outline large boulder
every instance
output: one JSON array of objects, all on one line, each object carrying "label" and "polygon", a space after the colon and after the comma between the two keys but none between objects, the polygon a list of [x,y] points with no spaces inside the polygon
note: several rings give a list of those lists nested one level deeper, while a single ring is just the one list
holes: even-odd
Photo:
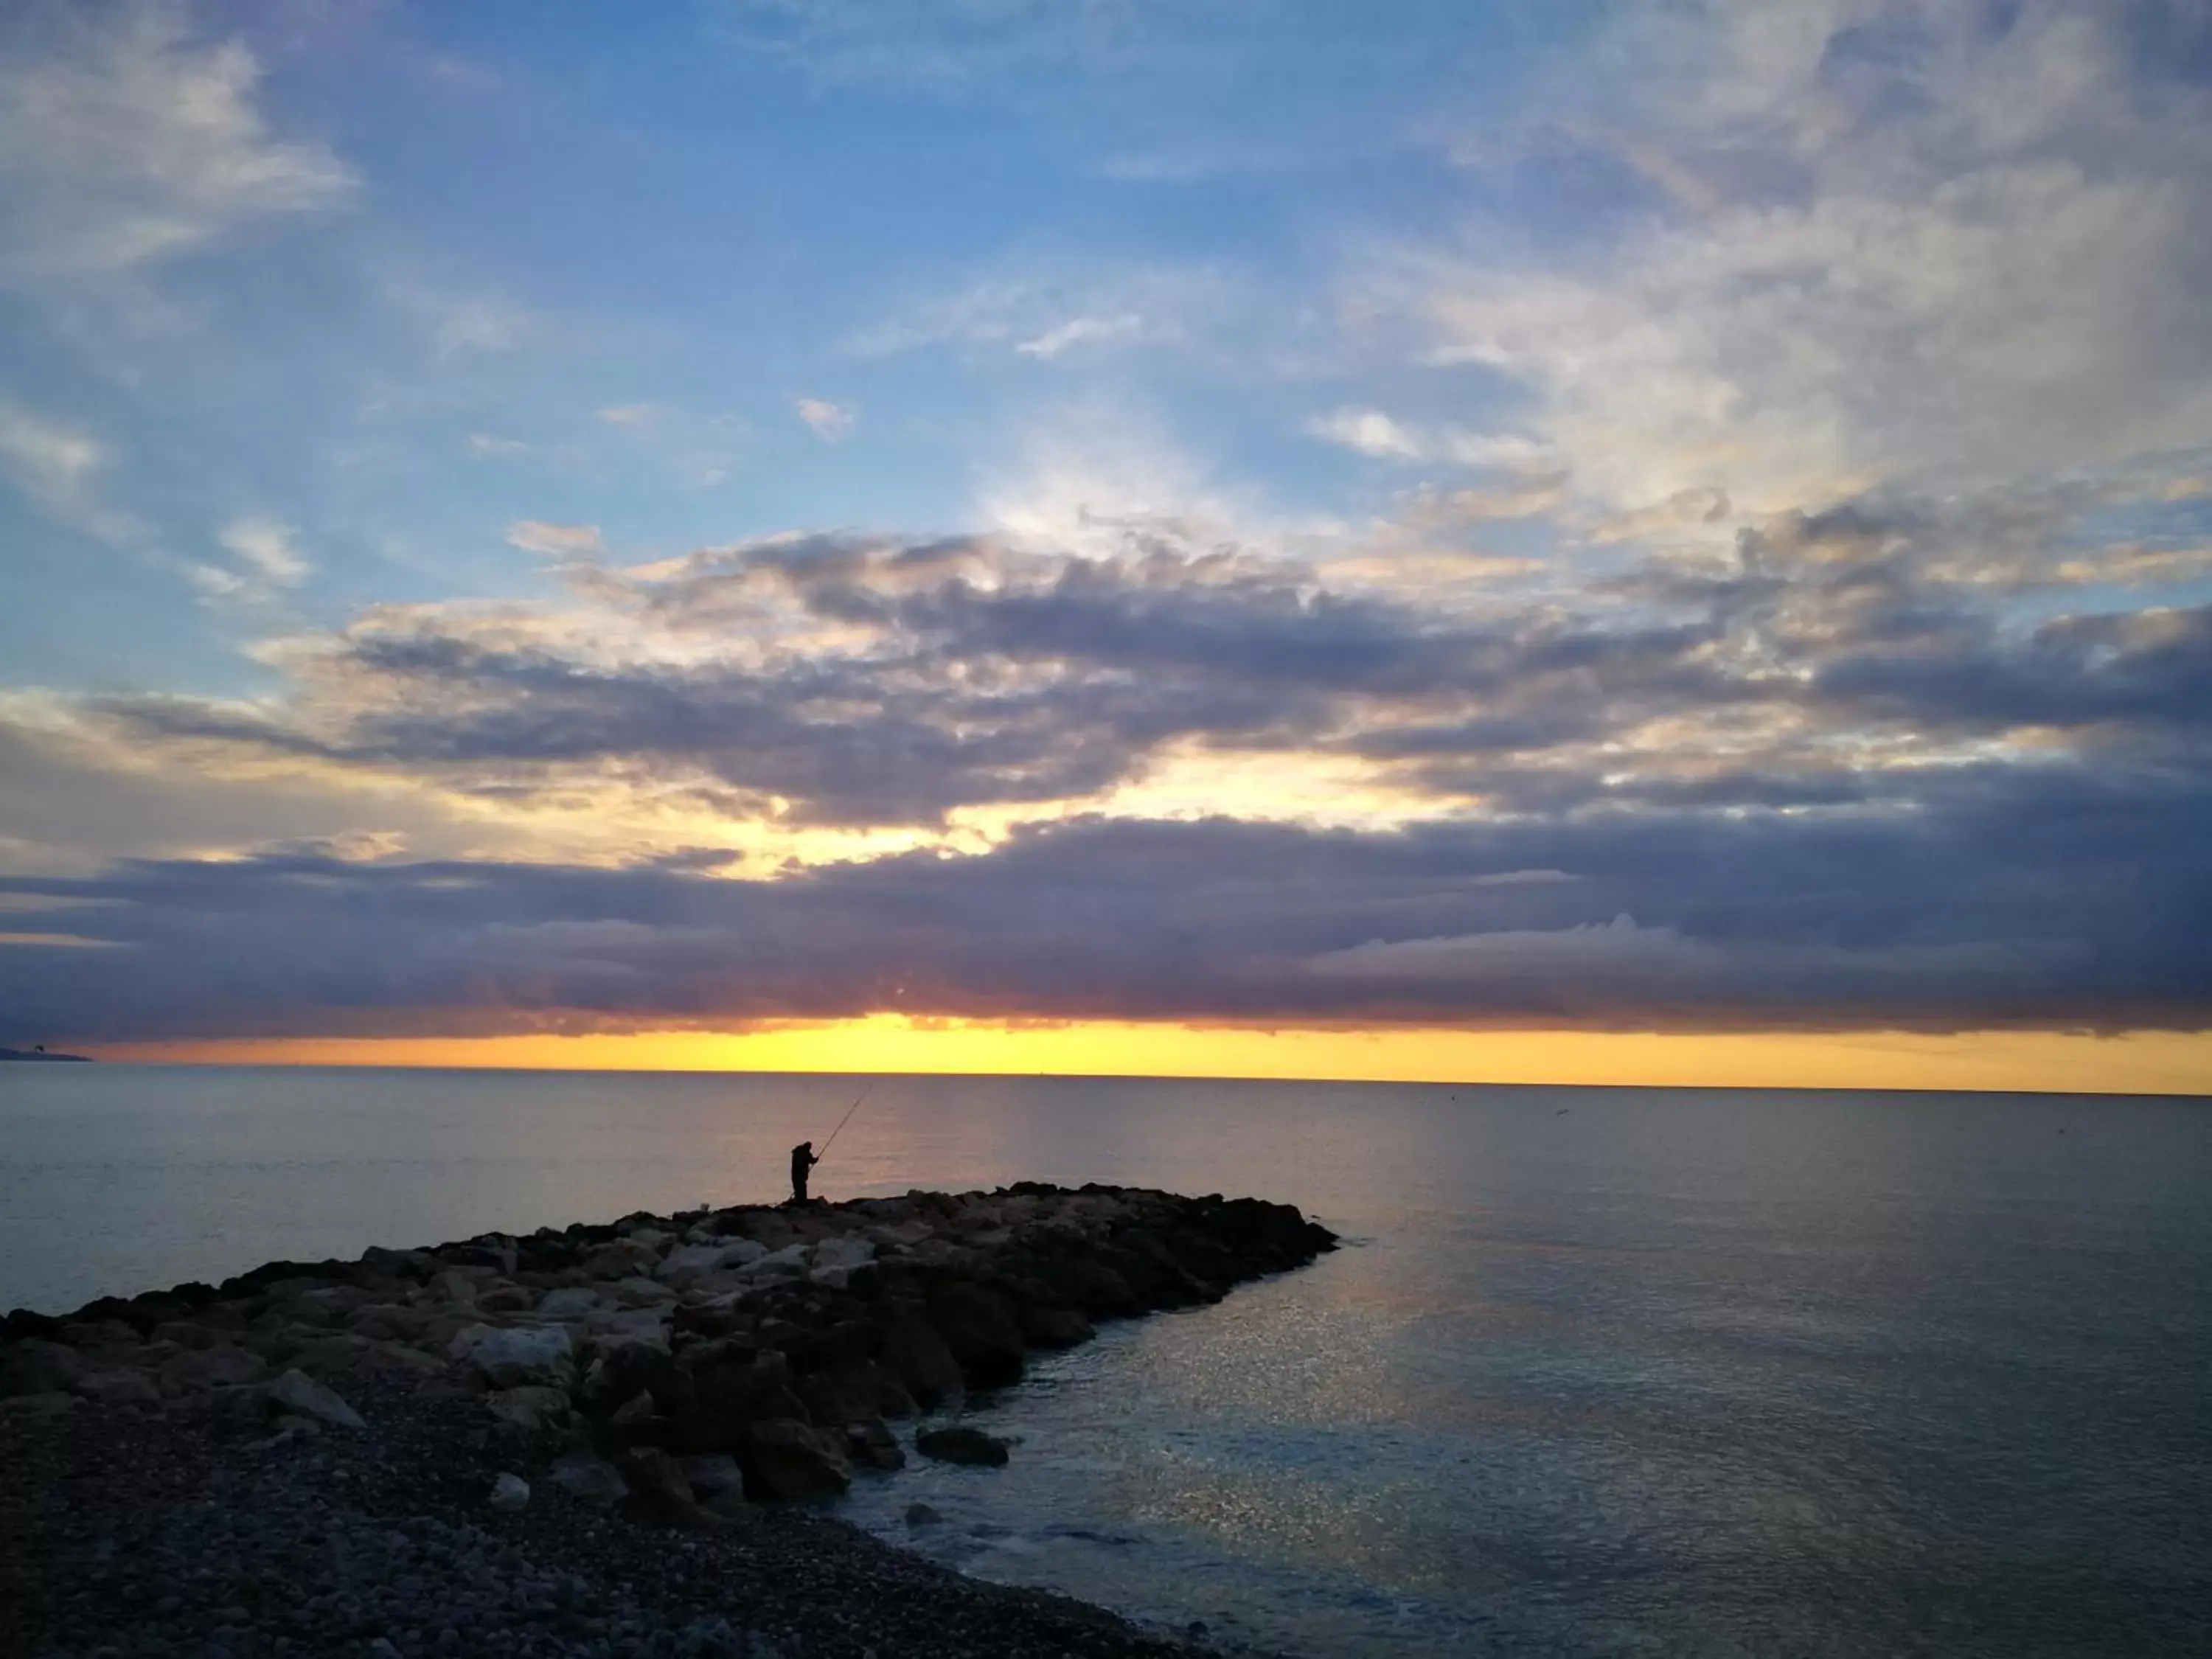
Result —
[{"label": "large boulder", "polygon": [[863,1237],[839,1237],[824,1239],[814,1246],[812,1265],[817,1270],[831,1268],[854,1268],[866,1265],[874,1259],[875,1245]]},{"label": "large boulder", "polygon": [[811,1247],[801,1242],[762,1255],[746,1265],[744,1271],[748,1278],[763,1279],[780,1277],[796,1277],[805,1274],[810,1269]]},{"label": "large boulder", "polygon": [[588,1451],[577,1451],[564,1455],[553,1464],[548,1480],[577,1500],[596,1507],[609,1507],[620,1501],[629,1491],[623,1474],[611,1464]]},{"label": "large boulder", "polygon": [[796,1419],[774,1419],[748,1425],[736,1455],[744,1474],[746,1496],[757,1501],[800,1501],[836,1498],[849,1488],[853,1471],[839,1444],[824,1433]]},{"label": "large boulder", "polygon": [[881,1331],[881,1362],[921,1407],[933,1407],[963,1389],[962,1369],[950,1347],[920,1308],[907,1308],[892,1314]]},{"label": "large boulder", "polygon": [[161,1400],[160,1390],[151,1378],[140,1371],[120,1368],[113,1370],[88,1372],[78,1377],[76,1391],[88,1398],[106,1404],[156,1404]]},{"label": "large boulder", "polygon": [[1093,1317],[1133,1316],[1143,1310],[1143,1303],[1127,1279],[1109,1264],[1086,1254],[1066,1260],[1060,1265],[1059,1278],[1060,1289],[1079,1309]]},{"label": "large boulder", "polygon": [[525,1385],[494,1392],[486,1397],[485,1404],[495,1417],[524,1432],[531,1434],[566,1430],[572,1419],[570,1397],[560,1389],[542,1385]]},{"label": "large boulder", "polygon": [[1020,1379],[1027,1348],[1012,1300],[979,1285],[962,1279],[947,1279],[934,1285],[928,1301],[929,1318],[958,1365],[964,1382],[971,1389],[1006,1386]]},{"label": "large boulder", "polygon": [[694,1496],[702,1503],[710,1504],[718,1498],[732,1498],[742,1499],[744,1485],[742,1471],[734,1458],[726,1455],[702,1455],[681,1457],[677,1462]]},{"label": "large boulder", "polygon": [[509,1388],[533,1384],[566,1389],[576,1380],[575,1364],[568,1333],[561,1326],[538,1326],[501,1328],[478,1324],[467,1327],[453,1336],[447,1350],[452,1358],[467,1363],[495,1388]]},{"label": "large boulder", "polygon": [[796,1390],[816,1425],[830,1425],[862,1423],[884,1417],[912,1416],[915,1407],[906,1390],[874,1360],[857,1359],[838,1362],[799,1379]]},{"label": "large boulder", "polygon": [[267,1398],[272,1409],[353,1431],[367,1429],[367,1424],[341,1396],[297,1369],[287,1370],[268,1386]]},{"label": "large boulder", "polygon": [[1031,1305],[1024,1308],[1020,1316],[1022,1333],[1030,1345],[1040,1349],[1056,1350],[1073,1347],[1092,1339],[1097,1333],[1090,1320],[1079,1312],[1066,1308]]},{"label": "large boulder", "polygon": [[550,1291],[540,1300],[535,1310],[541,1321],[557,1322],[583,1319],[600,1306],[599,1292],[588,1287],[562,1287]]},{"label": "large boulder", "polygon": [[691,1396],[671,1413],[673,1423],[672,1445],[680,1451],[694,1454],[742,1454],[747,1431],[754,1424],[767,1420],[807,1419],[806,1408],[793,1391],[787,1362],[782,1354],[772,1350],[752,1356],[741,1350],[730,1348],[700,1368],[690,1370]]},{"label": "large boulder", "polygon": [[0,1353],[0,1398],[67,1392],[76,1387],[85,1369],[83,1361],[74,1347],[33,1337],[14,1343]]},{"label": "large boulder", "polygon": [[635,1513],[666,1525],[700,1527],[718,1525],[717,1518],[702,1507],[682,1466],[665,1451],[656,1447],[634,1446],[621,1452],[617,1463],[628,1486]]},{"label": "large boulder", "polygon": [[887,1425],[879,1419],[866,1422],[850,1425],[845,1428],[843,1449],[848,1460],[857,1468],[868,1468],[888,1473],[904,1468],[906,1456],[896,1438]]},{"label": "large boulder", "polygon": [[263,1358],[240,1347],[225,1344],[198,1351],[185,1350],[172,1356],[161,1365],[156,1375],[164,1395],[173,1396],[256,1382],[263,1377],[268,1367]]}]

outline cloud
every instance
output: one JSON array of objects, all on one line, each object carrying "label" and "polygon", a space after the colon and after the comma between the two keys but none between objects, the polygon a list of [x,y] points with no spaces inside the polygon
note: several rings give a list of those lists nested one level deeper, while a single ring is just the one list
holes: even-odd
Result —
[{"label": "cloud", "polygon": [[594,525],[563,525],[535,520],[519,520],[508,525],[505,538],[510,546],[550,557],[566,559],[592,557],[605,550],[599,527]]},{"label": "cloud", "polygon": [[725,38],[738,46],[793,61],[822,77],[837,81],[889,81],[953,91],[989,80],[1069,65],[1102,70],[1141,60],[1155,40],[1160,10],[1141,0],[1116,0],[1072,7],[1034,0],[887,0],[856,6],[842,0],[726,0],[716,15]]},{"label": "cloud", "polygon": [[16,932],[0,931],[0,947],[22,947],[55,949],[117,949],[115,941],[65,933]]},{"label": "cloud", "polygon": [[1381,411],[1367,409],[1344,408],[1310,423],[1308,430],[1314,435],[1372,459],[1421,459],[1427,454],[1426,446],[1415,434]]},{"label": "cloud", "polygon": [[112,459],[108,447],[88,432],[42,416],[0,395],[0,472],[45,518],[118,548],[143,547],[149,533],[136,516],[107,502],[98,486]]},{"label": "cloud", "polygon": [[1164,348],[1218,358],[1255,360],[1282,353],[1297,337],[1295,321],[1283,313],[1280,300],[1249,280],[1208,264],[1063,269],[1035,260],[945,294],[910,302],[849,338],[848,350],[869,358],[939,348],[1009,354],[1038,363],[1074,363],[1103,358],[1114,352]]},{"label": "cloud", "polygon": [[[622,1029],[847,1016],[895,1006],[920,1015],[1081,1018],[1698,1030],[2205,1027],[2212,1014],[2196,842],[2210,797],[2203,777],[2107,781],[2066,769],[1980,781],[1924,814],[1860,820],[1627,818],[1436,825],[1377,834],[1232,823],[1075,822],[1031,828],[974,857],[926,852],[738,881],[662,864],[616,869],[489,862],[356,860],[309,852],[132,863],[88,878],[0,878],[0,890],[80,902],[70,931],[130,949],[45,954],[35,965],[0,952],[0,995],[38,1027],[75,1041],[208,1035]],[[1542,859],[1575,880],[1498,884],[1482,878]]]},{"label": "cloud", "polygon": [[857,413],[852,407],[812,398],[799,398],[793,405],[799,418],[823,442],[836,443],[850,434],[857,420]]},{"label": "cloud", "polygon": [[138,3],[110,8],[17,7],[0,30],[0,275],[44,281],[123,272],[193,249],[257,218],[329,209],[343,199],[355,184],[351,172],[323,144],[276,137],[256,101],[261,67],[242,43],[196,40],[179,6]]},{"label": "cloud", "polygon": [[649,428],[658,422],[664,412],[658,405],[646,403],[605,406],[597,410],[597,418],[604,423],[632,429]]},{"label": "cloud", "polygon": [[1538,441],[1520,434],[1476,433],[1455,427],[1425,428],[1406,424],[1376,410],[1346,406],[1308,423],[1308,433],[1372,459],[1444,463],[1470,468],[1503,468],[1524,472],[1551,474],[1560,471],[1558,455]]},{"label": "cloud", "polygon": [[1062,321],[1030,339],[1018,342],[1014,348],[1018,354],[1042,361],[1053,361],[1079,347],[1129,342],[1144,337],[1146,326],[1145,318],[1133,312],[1099,316],[1079,316]]},{"label": "cloud", "polygon": [[[2088,499],[2059,494],[1944,501],[1874,497],[1746,527],[1724,555],[1662,550],[1581,587],[1438,592],[1355,577],[1340,584],[1281,556],[1215,544],[1168,519],[1097,526],[1091,551],[1062,552],[1029,537],[770,537],[626,570],[580,562],[568,571],[573,599],[553,605],[387,605],[272,659],[294,678],[288,697],[246,705],[180,697],[107,698],[96,707],[146,744],[216,745],[243,757],[434,781],[438,788],[509,804],[589,799],[595,791],[645,789],[741,822],[945,831],[961,813],[1110,805],[1175,760],[1264,754],[1336,766],[1421,810],[1547,814],[1604,810],[1911,811],[1954,776],[2126,754],[2140,763],[2179,763],[2212,709],[2212,611],[2185,597],[2144,610],[2012,612],[2017,594],[2072,592]],[[510,539],[560,557],[592,550],[592,527],[518,525]]]},{"label": "cloud", "polygon": [[514,458],[532,453],[535,447],[525,441],[483,433],[471,433],[465,441],[467,452],[475,456],[498,458]]},{"label": "cloud", "polygon": [[278,587],[297,586],[311,572],[313,568],[293,544],[294,532],[289,527],[265,519],[246,518],[234,521],[224,527],[218,538],[222,544],[247,567],[252,574],[264,583]]},{"label": "cloud", "polygon": [[1856,493],[1887,480],[1927,489],[1984,488],[2008,479],[2094,470],[2149,451],[2201,447],[2212,427],[2212,333],[2197,325],[2212,268],[2212,86],[2162,67],[2147,38],[2157,8],[2051,3],[1997,8],[1911,4],[1623,9],[1596,63],[1559,95],[1544,141],[1643,174],[1653,209],[1581,253],[1507,261],[1443,252],[1414,256],[1368,288],[1360,303],[1427,329],[1429,362],[1488,368],[1528,397],[1528,428],[1572,463],[1578,491],[1612,512],[1711,489],[1756,514]]}]

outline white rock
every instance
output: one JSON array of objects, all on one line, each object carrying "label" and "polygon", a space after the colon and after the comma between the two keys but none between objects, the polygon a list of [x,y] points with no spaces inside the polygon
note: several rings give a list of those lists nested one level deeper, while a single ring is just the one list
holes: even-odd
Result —
[{"label": "white rock", "polygon": [[567,1328],[555,1324],[501,1328],[478,1324],[465,1328],[453,1337],[448,1350],[450,1356],[473,1364],[497,1387],[513,1387],[534,1382],[563,1388],[574,1381],[575,1371],[571,1343]]},{"label": "white rock", "polygon": [[271,1405],[286,1413],[349,1430],[364,1430],[368,1425],[356,1412],[332,1390],[295,1368],[286,1371],[267,1387],[267,1397]]},{"label": "white rock", "polygon": [[657,1273],[665,1278],[712,1273],[722,1266],[726,1253],[726,1247],[717,1242],[691,1244],[672,1250],[656,1269]]},{"label": "white rock", "polygon": [[752,1276],[796,1275],[805,1273],[811,1264],[810,1247],[804,1244],[795,1244],[763,1256],[747,1265],[746,1272]]},{"label": "white rock", "polygon": [[848,1287],[852,1269],[842,1265],[813,1269],[809,1275],[810,1281],[828,1289],[842,1290]]},{"label": "white rock", "polygon": [[513,1473],[502,1473],[496,1479],[490,1492],[489,1502],[494,1508],[507,1511],[520,1510],[527,1505],[532,1492],[526,1482]]},{"label": "white rock", "polygon": [[449,1270],[439,1274],[434,1285],[443,1299],[463,1310],[473,1310],[477,1304],[477,1291],[474,1282],[465,1274],[457,1270]]},{"label": "white rock", "polygon": [[673,1240],[674,1235],[664,1230],[645,1226],[640,1226],[629,1231],[625,1236],[631,1243],[645,1246],[657,1255]]},{"label": "white rock", "polygon": [[678,1293],[672,1288],[653,1279],[640,1277],[621,1279],[613,1286],[616,1297],[623,1306],[634,1309],[657,1306],[675,1300]]},{"label": "white rock", "polygon": [[738,1237],[727,1240],[725,1246],[724,1266],[728,1267],[745,1267],[763,1259],[769,1252],[765,1245],[755,1239]]},{"label": "white rock", "polygon": [[534,1310],[539,1318],[550,1321],[563,1321],[584,1318],[599,1306],[599,1295],[596,1291],[585,1287],[564,1287],[548,1291]]},{"label": "white rock", "polygon": [[812,1261],[817,1268],[838,1267],[852,1268],[866,1264],[874,1258],[876,1246],[863,1237],[845,1237],[823,1240],[814,1247]]},{"label": "white rock", "polygon": [[641,1310],[617,1312],[607,1321],[606,1334],[611,1339],[641,1342],[665,1352],[669,1346],[669,1321],[663,1312]]}]

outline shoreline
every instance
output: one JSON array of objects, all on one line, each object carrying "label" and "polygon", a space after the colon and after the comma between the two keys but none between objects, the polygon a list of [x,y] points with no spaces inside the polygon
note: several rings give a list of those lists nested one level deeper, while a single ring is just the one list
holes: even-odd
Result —
[{"label": "shoreline", "polygon": [[[1021,1183],[994,1192],[684,1212],[311,1264],[273,1262],[222,1283],[98,1301],[58,1319],[18,1310],[0,1322],[0,1449],[15,1478],[0,1494],[0,1647],[31,1654],[183,1653],[398,1655],[486,1652],[612,1655],[1169,1654],[1194,1650],[1079,1601],[969,1580],[807,1506],[860,1480],[895,1479],[910,1446],[952,1462],[1004,1462],[1008,1447],[988,1431],[991,1392],[1020,1379],[1029,1353],[1087,1341],[1097,1321],[1218,1301],[1238,1283],[1306,1264],[1337,1241],[1290,1206],[1125,1188]],[[232,1538],[210,1590],[193,1537]],[[365,1550],[392,1559],[349,1592],[345,1576]],[[950,1428],[902,1437],[891,1421]]]}]

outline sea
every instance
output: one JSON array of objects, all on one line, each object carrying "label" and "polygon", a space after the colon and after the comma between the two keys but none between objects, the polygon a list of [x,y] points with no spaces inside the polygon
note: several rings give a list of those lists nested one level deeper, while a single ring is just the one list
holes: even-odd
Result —
[{"label": "sea", "polygon": [[[1304,1656],[1831,1656],[2212,1654],[2212,1099],[897,1076],[876,1083],[816,1177],[830,1198],[1041,1181],[1121,1182],[1293,1201],[1345,1237],[1313,1267],[1237,1290],[1219,1305],[1118,1324],[976,1410],[1017,1448],[1000,1471],[925,1466],[859,1484],[840,1509],[860,1525],[981,1578],[1056,1589],[1218,1645]],[[791,1145],[825,1139],[866,1079],[799,1076],[18,1066],[0,1068],[0,1303],[52,1310],[257,1265],[779,1194]]]}]

